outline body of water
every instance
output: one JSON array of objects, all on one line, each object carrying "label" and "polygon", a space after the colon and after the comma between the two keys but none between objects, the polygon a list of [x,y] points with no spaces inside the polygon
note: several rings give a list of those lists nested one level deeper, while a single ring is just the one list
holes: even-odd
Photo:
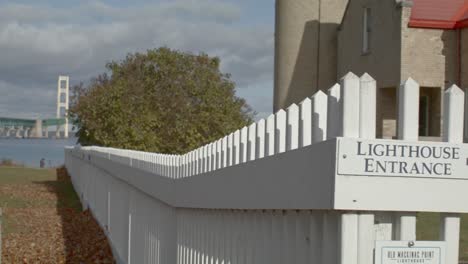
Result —
[{"label": "body of water", "polygon": [[77,139],[73,137],[68,139],[24,139],[0,138],[0,159],[10,159],[17,163],[30,167],[40,167],[40,159],[44,158],[45,160],[46,167],[52,167],[59,166],[64,164],[64,146],[71,146],[75,145]]}]

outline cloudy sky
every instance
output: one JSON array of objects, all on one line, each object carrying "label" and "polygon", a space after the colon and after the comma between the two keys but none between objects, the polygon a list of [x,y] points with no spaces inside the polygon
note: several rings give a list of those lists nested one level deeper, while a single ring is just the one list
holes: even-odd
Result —
[{"label": "cloudy sky", "polygon": [[162,46],[198,53],[202,51],[221,58],[223,72],[231,73],[233,79],[237,84],[237,94],[247,99],[248,103],[263,117],[272,111],[273,73],[274,0],[89,0],[22,0],[8,1],[0,0],[0,116],[31,117],[55,116],[56,85],[58,74],[70,75],[71,86],[103,72],[106,61],[122,59],[129,52],[141,51]]}]

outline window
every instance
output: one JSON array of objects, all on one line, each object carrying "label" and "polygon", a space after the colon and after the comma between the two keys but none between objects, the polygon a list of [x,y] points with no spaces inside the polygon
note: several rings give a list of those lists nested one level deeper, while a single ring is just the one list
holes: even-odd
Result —
[{"label": "window", "polygon": [[364,8],[363,19],[363,38],[362,53],[365,54],[369,53],[370,51],[370,43],[371,23],[371,9],[367,7]]}]

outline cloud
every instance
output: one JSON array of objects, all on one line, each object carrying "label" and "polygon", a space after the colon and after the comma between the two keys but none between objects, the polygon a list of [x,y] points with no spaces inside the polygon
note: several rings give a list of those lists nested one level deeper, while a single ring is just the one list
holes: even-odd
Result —
[{"label": "cloud", "polygon": [[[262,25],[249,25],[239,20],[243,11],[241,5],[213,0],[177,0],[146,4],[138,4],[128,7],[120,7],[99,1],[81,2],[75,6],[59,8],[45,5],[7,4],[0,5],[0,90],[2,94],[7,93],[8,100],[0,98],[0,114],[35,113],[39,112],[43,115],[53,115],[55,111],[56,79],[60,73],[70,75],[72,83],[86,80],[104,71],[105,62],[122,59],[127,53],[165,46],[195,53],[204,52],[221,58],[223,71],[231,73],[233,79],[238,85],[239,94],[246,98],[257,112],[268,112],[271,108],[271,101],[273,62],[273,28]],[[257,90],[263,91],[260,95]]]}]

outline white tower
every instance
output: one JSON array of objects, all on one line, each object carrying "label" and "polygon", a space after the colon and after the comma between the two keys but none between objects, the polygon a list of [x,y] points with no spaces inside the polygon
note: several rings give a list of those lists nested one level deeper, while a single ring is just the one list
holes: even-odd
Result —
[{"label": "white tower", "polygon": [[[68,138],[68,133],[69,129],[68,124],[68,119],[67,115],[69,107],[69,77],[67,76],[59,76],[58,81],[57,103],[57,118],[65,118],[64,131],[64,138]],[[60,134],[61,126],[57,124],[56,137],[60,137]],[[61,112],[62,108],[64,108],[64,113]],[[62,97],[63,94],[65,98]]]}]

